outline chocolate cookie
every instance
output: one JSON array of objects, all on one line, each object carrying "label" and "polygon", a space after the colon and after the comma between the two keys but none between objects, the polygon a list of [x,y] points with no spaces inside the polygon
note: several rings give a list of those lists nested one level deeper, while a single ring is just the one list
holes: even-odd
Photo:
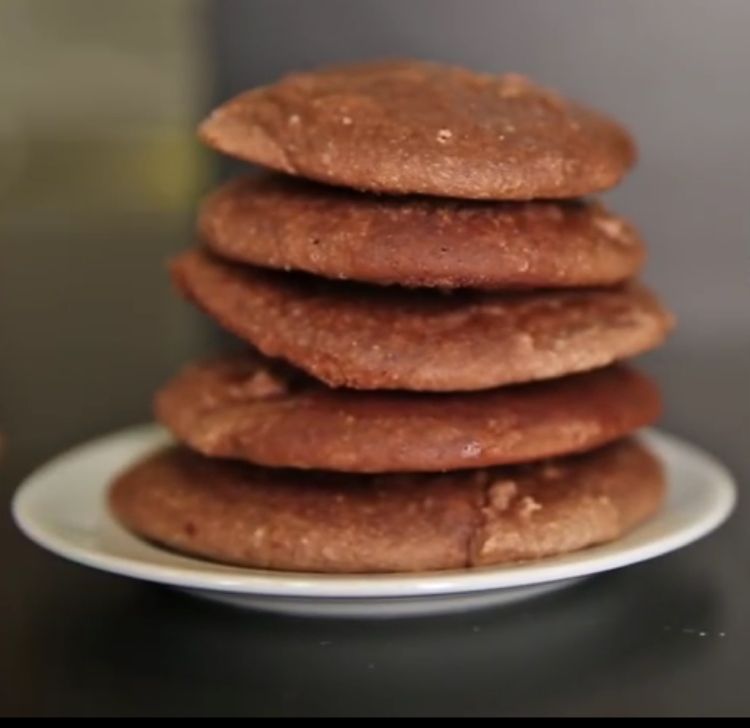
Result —
[{"label": "chocolate cookie", "polygon": [[178,447],[154,455],[119,477],[110,493],[110,505],[117,518],[135,533],[188,554],[244,566],[297,571],[336,572],[388,572],[451,569],[536,559],[572,551],[617,538],[653,514],[662,502],[666,485],[659,463],[646,449],[632,441],[623,441],[584,455],[531,465],[431,475],[358,476],[327,473],[271,470],[235,463],[213,461]]},{"label": "chocolate cookie", "polygon": [[216,150],[284,172],[354,189],[400,194],[413,193],[472,199],[522,200],[538,198],[568,198],[591,194],[614,186],[635,161],[635,146],[626,131],[604,115],[564,99],[516,74],[497,76],[439,64],[407,60],[364,63],[289,75],[272,85],[245,92],[218,108],[200,127],[200,138]]},{"label": "chocolate cookie", "polygon": [[370,196],[279,175],[237,178],[221,187],[203,202],[198,225],[204,242],[220,256],[265,267],[300,270],[332,278],[410,286],[496,288],[567,287],[615,284],[633,276],[644,261],[644,248],[635,230],[622,219],[608,212],[598,203],[570,202],[513,203],[439,200],[421,197]]},{"label": "chocolate cookie", "polygon": [[650,381],[630,368],[614,367],[546,382],[490,390],[481,393],[435,394],[333,390],[288,367],[276,366],[248,354],[214,360],[187,368],[159,392],[156,399],[156,415],[179,439],[206,455],[240,459],[264,465],[355,472],[439,471],[528,461],[590,449],[627,434],[655,420],[660,413],[660,397]]},{"label": "chocolate cookie", "polygon": [[340,282],[334,283],[302,274],[286,274],[228,263],[197,249],[179,256],[171,269],[180,288],[223,326],[270,356],[283,358],[329,384],[364,389],[400,389],[434,391],[476,390],[507,384],[554,377],[599,367],[653,348],[664,339],[672,320],[652,294],[637,286],[607,289],[514,293],[443,292],[380,287]]}]

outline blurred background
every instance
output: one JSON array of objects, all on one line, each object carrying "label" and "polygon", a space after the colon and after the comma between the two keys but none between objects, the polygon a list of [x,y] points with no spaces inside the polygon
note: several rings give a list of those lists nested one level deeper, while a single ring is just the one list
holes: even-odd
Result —
[{"label": "blurred background", "polygon": [[128,0],[0,0],[0,429],[7,439],[0,469],[5,496],[24,472],[56,451],[86,437],[148,418],[152,392],[180,363],[217,343],[212,328],[171,292],[163,264],[171,253],[191,243],[195,202],[229,168],[194,142],[194,126],[215,103],[249,86],[273,80],[286,71],[329,62],[381,56],[412,56],[464,64],[485,71],[517,70],[613,114],[631,128],[640,143],[641,161],[635,173],[607,198],[613,207],[637,222],[651,247],[647,277],[679,315],[680,329],[665,349],[645,358],[644,365],[661,379],[667,398],[666,426],[711,448],[737,470],[748,473],[742,441],[750,423],[746,377],[750,364],[750,83],[749,3],[745,0],[381,0]]}]

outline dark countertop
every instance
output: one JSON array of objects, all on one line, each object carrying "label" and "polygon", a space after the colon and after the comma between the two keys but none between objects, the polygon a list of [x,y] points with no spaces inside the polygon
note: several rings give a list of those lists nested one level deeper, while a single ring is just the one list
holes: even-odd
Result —
[{"label": "dark countertop", "polygon": [[[4,257],[0,277],[0,427],[7,439],[1,467],[0,549],[4,566],[0,589],[0,715],[515,715],[725,715],[750,713],[747,673],[750,650],[750,539],[744,498],[731,522],[718,533],[678,553],[591,580],[557,594],[513,606],[442,617],[369,622],[285,618],[210,605],[161,588],[89,570],[49,555],[25,540],[11,524],[7,504],[19,479],[46,458],[76,442],[147,418],[150,393],[180,361],[211,343],[207,327],[170,293],[160,261],[188,239],[188,221],[145,214],[76,222],[48,215],[27,218],[24,223],[0,221]],[[645,365],[663,382],[669,410],[664,426],[703,445],[727,463],[743,485],[750,476],[746,374],[750,369],[750,341],[693,337],[688,327],[663,350],[647,358]]]}]

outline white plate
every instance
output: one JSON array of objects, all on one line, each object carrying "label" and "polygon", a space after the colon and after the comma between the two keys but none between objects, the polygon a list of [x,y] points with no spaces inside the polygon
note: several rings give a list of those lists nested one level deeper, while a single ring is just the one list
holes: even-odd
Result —
[{"label": "white plate", "polygon": [[181,588],[199,596],[242,606],[298,614],[382,616],[437,612],[514,601],[556,589],[590,575],[643,561],[679,549],[717,528],[732,511],[736,496],[733,478],[721,464],[697,448],[674,437],[653,431],[642,436],[666,464],[670,493],[665,507],[657,517],[616,542],[530,564],[440,572],[396,575],[327,575],[266,571],[224,566],[175,554],[134,537],[115,522],[106,510],[105,493],[114,475],[149,452],[171,441],[166,432],[151,424],[125,430],[78,447],[59,456],[32,474],[14,494],[13,513],[20,530],[42,547],[71,560],[106,571]]}]

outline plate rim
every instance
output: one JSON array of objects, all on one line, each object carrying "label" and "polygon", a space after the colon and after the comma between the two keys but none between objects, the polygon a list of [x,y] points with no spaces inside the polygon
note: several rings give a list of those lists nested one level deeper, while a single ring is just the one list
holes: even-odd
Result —
[{"label": "plate rim", "polygon": [[[478,592],[535,585],[597,574],[655,558],[679,549],[711,533],[729,518],[735,507],[737,495],[736,481],[727,467],[700,447],[661,430],[647,429],[637,435],[660,454],[672,450],[700,465],[713,488],[713,504],[709,515],[661,538],[627,547],[628,535],[614,542],[543,560],[516,565],[500,565],[458,570],[391,574],[323,574],[267,570],[228,566],[181,555],[151,544],[131,534],[115,522],[102,499],[92,506],[99,518],[92,530],[100,535],[105,527],[116,529],[118,535],[154,552],[153,561],[81,545],[56,533],[35,518],[32,504],[60,469],[90,458],[93,454],[132,439],[130,462],[171,441],[163,428],[154,424],[143,424],[122,429],[82,443],[59,454],[31,472],[16,489],[11,502],[12,516],[19,529],[37,545],[65,559],[110,573],[176,587],[273,597],[342,599],[409,598]],[[100,497],[109,484],[112,475],[123,467],[111,465],[109,476],[90,486],[90,491]],[[174,563],[155,563],[157,557]]]}]

